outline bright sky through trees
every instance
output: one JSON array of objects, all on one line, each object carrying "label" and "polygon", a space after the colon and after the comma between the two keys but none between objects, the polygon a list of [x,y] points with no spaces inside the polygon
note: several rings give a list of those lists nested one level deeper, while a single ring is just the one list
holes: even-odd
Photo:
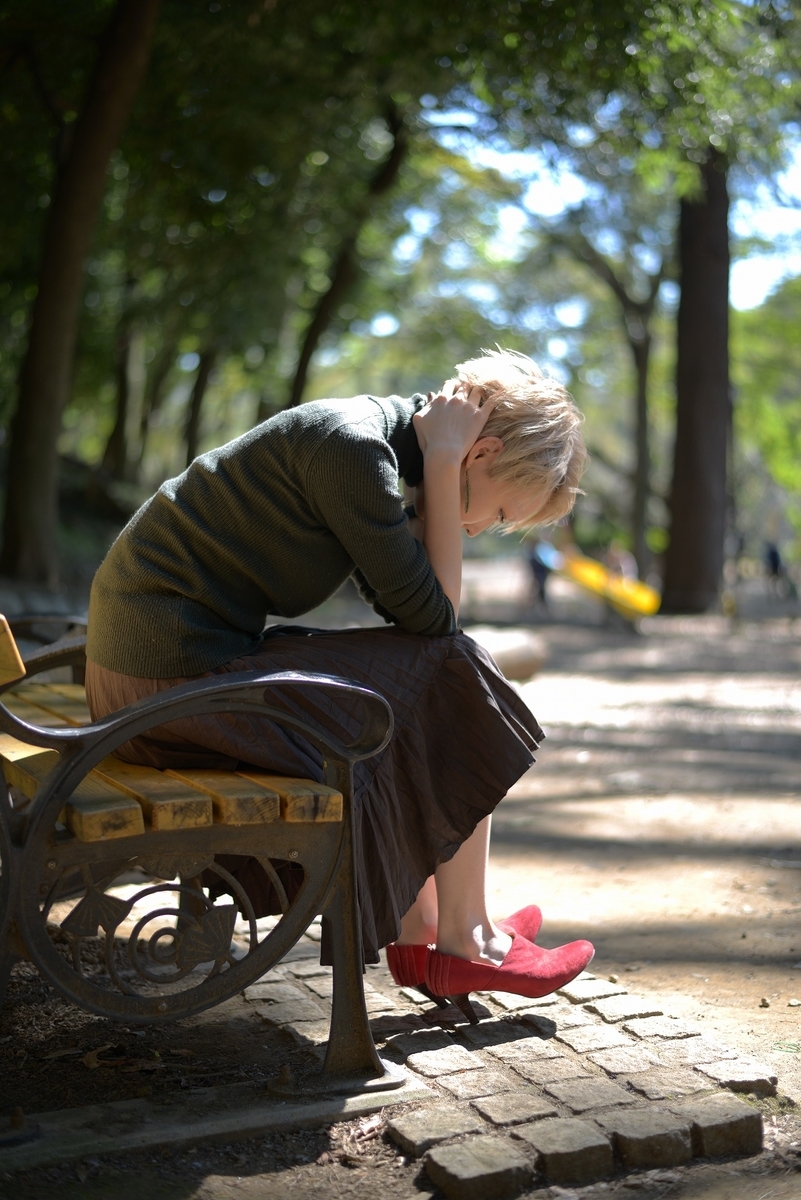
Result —
[{"label": "bright sky through trees", "polygon": [[[734,257],[731,273],[731,302],[734,309],[745,310],[757,307],[782,280],[801,273],[801,145],[800,141],[791,150],[787,169],[778,175],[769,187],[766,183],[751,184],[751,195],[736,198],[732,206],[731,219],[735,256],[738,252],[737,240],[743,241],[743,257]],[[524,207],[536,217],[551,219],[588,198],[591,188],[565,164],[549,162],[542,150],[511,151],[476,143],[461,134],[443,133],[441,141],[447,146],[466,153],[476,165],[496,170],[505,176],[520,182],[530,181],[525,194]],[[496,240],[497,250],[513,256],[527,221],[523,212],[511,205],[499,213],[500,237]],[[747,245],[758,241],[763,246]]]}]

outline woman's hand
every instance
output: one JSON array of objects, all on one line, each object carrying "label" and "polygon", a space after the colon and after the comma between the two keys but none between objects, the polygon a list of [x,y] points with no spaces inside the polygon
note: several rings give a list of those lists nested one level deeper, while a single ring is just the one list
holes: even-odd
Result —
[{"label": "woman's hand", "polygon": [[413,421],[419,445],[426,460],[432,455],[440,460],[461,463],[474,443],[479,438],[488,418],[490,410],[487,406],[479,407],[482,397],[481,388],[469,389],[457,380],[448,380],[438,394],[429,394],[429,403],[413,417]]},{"label": "woman's hand", "polygon": [[423,518],[423,543],[433,570],[457,617],[460,600],[462,555],[461,544],[461,486],[462,464],[471,448],[481,435],[490,411],[489,406],[479,407],[482,396],[480,388],[469,389],[459,381],[451,380],[444,385],[440,393],[429,397],[429,402],[413,419],[418,441],[424,457],[424,492],[421,508],[417,510]]}]

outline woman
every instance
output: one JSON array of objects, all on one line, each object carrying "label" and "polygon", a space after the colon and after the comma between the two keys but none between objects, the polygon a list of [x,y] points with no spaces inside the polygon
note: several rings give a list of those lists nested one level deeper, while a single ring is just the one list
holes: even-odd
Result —
[{"label": "woman", "polygon": [[[487,915],[484,890],[491,811],[532,762],[542,730],[485,653],[457,629],[463,530],[471,537],[490,527],[517,529],[558,519],[572,508],[585,458],[578,412],[569,394],[524,356],[500,351],[465,363],[437,395],[313,402],[284,412],[193,462],[183,475],[164,484],[125,527],[95,576],[90,605],[86,689],[94,719],[189,678],[246,670],[307,670],[340,675],[376,688],[392,704],[396,728],[389,748],[355,770],[356,838],[365,958],[373,963],[384,944],[395,980],[444,997],[487,987],[544,996],[583,970],[594,952],[588,941],[545,951],[532,944],[542,918],[535,905],[495,925]],[[321,778],[320,756],[306,741],[265,719],[243,714],[217,714],[170,723],[137,738],[116,752],[130,761],[156,766],[234,767],[242,763],[291,775]],[[296,617],[323,602],[352,573],[364,597],[395,627],[327,632],[279,626],[263,630],[267,616]],[[291,703],[346,738],[356,719],[339,701],[303,690]],[[403,512],[399,481],[417,489],[414,514]],[[240,865],[253,881],[253,859]]]}]

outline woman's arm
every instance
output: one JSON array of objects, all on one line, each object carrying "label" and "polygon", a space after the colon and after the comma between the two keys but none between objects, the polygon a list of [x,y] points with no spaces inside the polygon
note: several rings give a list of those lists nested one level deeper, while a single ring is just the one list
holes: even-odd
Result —
[{"label": "woman's arm", "polygon": [[462,526],[461,469],[463,460],[474,443],[479,437],[489,415],[489,409],[478,407],[481,397],[480,389],[474,389],[469,393],[456,381],[448,381],[440,393],[432,398],[428,406],[414,416],[414,425],[424,457],[425,504],[423,542],[433,570],[454,611],[458,615],[461,586],[462,556]]}]

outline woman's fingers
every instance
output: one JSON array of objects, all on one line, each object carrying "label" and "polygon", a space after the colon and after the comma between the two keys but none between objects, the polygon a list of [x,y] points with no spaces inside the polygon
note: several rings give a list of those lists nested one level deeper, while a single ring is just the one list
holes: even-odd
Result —
[{"label": "woman's fingers", "polygon": [[420,446],[424,453],[436,450],[463,458],[480,435],[490,412],[478,405],[483,396],[480,388],[469,389],[457,380],[448,380],[425,408],[415,415],[414,422]]}]

